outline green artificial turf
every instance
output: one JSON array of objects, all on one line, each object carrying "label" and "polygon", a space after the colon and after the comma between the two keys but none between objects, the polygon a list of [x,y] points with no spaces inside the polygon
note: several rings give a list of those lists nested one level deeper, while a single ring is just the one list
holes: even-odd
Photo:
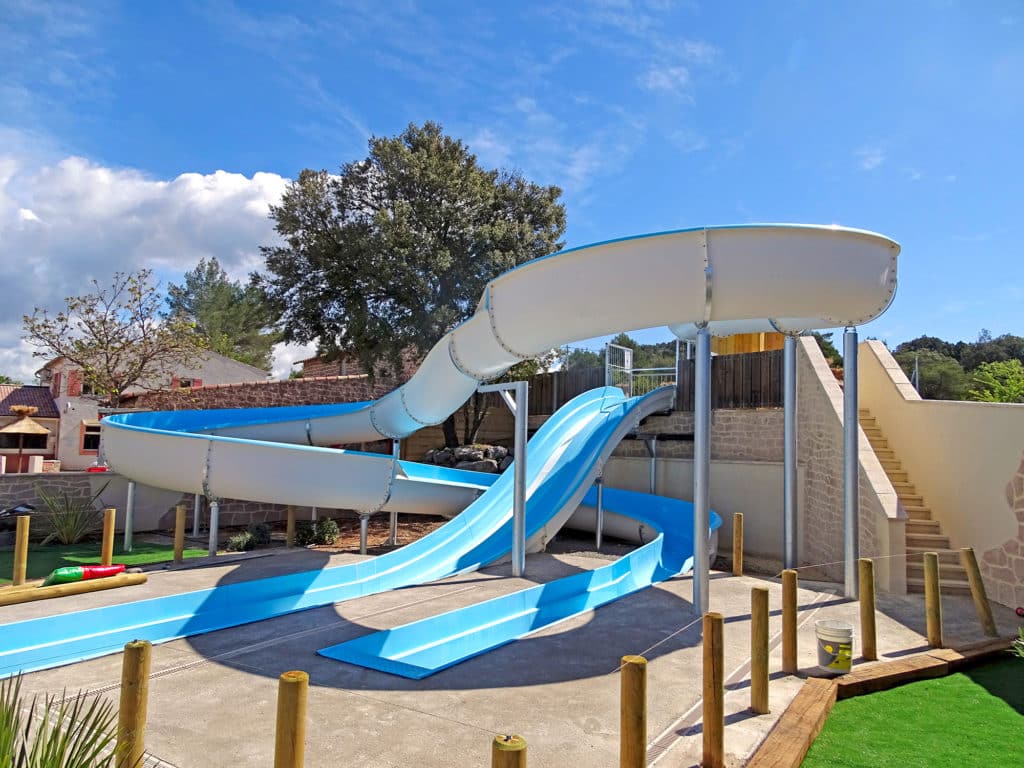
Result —
[{"label": "green artificial turf", "polygon": [[876,768],[883,765],[910,768],[1024,766],[1024,659],[1007,658],[942,678],[913,683],[886,691],[838,701],[803,763],[804,768]]},{"label": "green artificial turf", "polygon": [[[27,564],[27,579],[45,578],[55,568],[67,566],[99,564],[101,559],[101,549],[99,541],[90,541],[74,545],[30,546]],[[120,546],[115,546],[113,562],[131,567],[170,561],[173,557],[173,546],[169,545],[140,542],[134,545],[132,553],[124,554]],[[13,574],[13,549],[0,550],[0,585],[9,583]],[[206,556],[206,549],[186,549],[183,555],[187,558]]]}]

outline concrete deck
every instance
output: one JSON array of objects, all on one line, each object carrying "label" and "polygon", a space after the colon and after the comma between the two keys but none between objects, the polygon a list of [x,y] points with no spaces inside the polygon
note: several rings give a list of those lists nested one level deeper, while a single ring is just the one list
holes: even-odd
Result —
[{"label": "concrete deck", "polygon": [[[492,736],[514,731],[527,739],[531,767],[615,765],[618,756],[619,658],[626,653],[648,657],[649,761],[664,766],[696,766],[700,757],[701,652],[689,578],[678,578],[416,682],[319,658],[315,649],[599,565],[605,557],[577,553],[532,555],[527,564],[528,579],[511,579],[508,565],[154,647],[147,736],[147,751],[166,766],[272,765],[277,677],[286,670],[301,669],[310,673],[306,766],[429,767],[488,764]],[[742,765],[799,689],[803,679],[781,675],[779,581],[714,573],[711,582],[711,606],[726,615],[726,750],[732,765]],[[147,585],[130,588],[131,600],[357,559],[302,551],[201,568],[153,573]],[[749,712],[749,589],[757,584],[771,591],[771,715],[755,716]],[[879,595],[878,647],[883,661],[925,648],[923,597]],[[26,692],[94,690],[116,701],[121,661],[120,654],[25,676]],[[837,585],[802,583],[800,593],[800,666],[810,672],[817,663],[813,632],[814,620],[833,617],[858,625],[858,604],[837,597]],[[125,600],[130,593],[118,590],[2,609],[1,622]],[[947,644],[983,639],[970,598],[949,597],[943,600]],[[1000,628],[1007,633],[1018,623],[1010,610],[994,605]]]}]

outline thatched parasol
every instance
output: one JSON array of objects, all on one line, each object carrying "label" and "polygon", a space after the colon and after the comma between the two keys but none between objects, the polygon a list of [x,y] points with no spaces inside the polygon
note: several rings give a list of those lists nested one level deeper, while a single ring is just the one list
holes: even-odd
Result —
[{"label": "thatched parasol", "polygon": [[19,434],[18,463],[18,471],[21,471],[24,435],[49,435],[51,431],[30,417],[38,412],[38,408],[34,406],[12,405],[9,410],[20,419],[1,428],[0,433],[13,434]]}]

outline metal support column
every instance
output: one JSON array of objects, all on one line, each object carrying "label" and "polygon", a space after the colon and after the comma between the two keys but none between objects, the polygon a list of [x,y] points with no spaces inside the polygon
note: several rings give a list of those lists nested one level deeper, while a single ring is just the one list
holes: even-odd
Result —
[{"label": "metal support column", "polygon": [[362,513],[359,515],[360,529],[360,554],[365,555],[367,554],[368,524],[370,518],[369,514]]},{"label": "metal support column", "polygon": [[796,363],[797,337],[793,335],[786,335],[784,345],[784,512],[784,569],[797,569],[799,535],[798,526],[797,494],[798,490],[797,429],[797,368]]},{"label": "metal support column", "polygon": [[603,543],[604,507],[603,501],[604,489],[603,474],[595,479],[595,483],[597,491],[595,526],[595,547],[599,552]]},{"label": "metal support column", "polygon": [[134,481],[128,481],[127,490],[123,544],[124,552],[130,554],[133,550],[133,538],[134,518],[135,496],[136,485]]},{"label": "metal support column", "polygon": [[209,500],[209,509],[210,513],[209,532],[208,555],[213,558],[217,553],[219,526],[219,510],[220,504],[218,500],[214,498]]},{"label": "metal support column", "polygon": [[[514,478],[512,564],[512,576],[521,578],[525,573],[526,547],[525,523],[526,507],[526,486],[527,436],[529,405],[528,398],[529,386],[527,381],[480,386],[478,392],[497,392],[513,413],[515,419],[514,430],[513,466]],[[509,390],[513,390],[515,398],[509,396]]]},{"label": "metal support column", "polygon": [[858,594],[859,522],[859,416],[858,393],[858,334],[855,328],[847,327],[844,333],[844,561],[844,595],[849,598],[856,598]]},{"label": "metal support column", "polygon": [[[389,513],[389,533],[388,544],[392,546],[397,546],[398,514],[397,509],[392,509]],[[396,462],[400,457],[400,440],[396,439],[392,441],[392,454]]]},{"label": "metal support column", "polygon": [[652,496],[656,494],[657,470],[656,459],[657,461],[657,439],[656,435],[648,435],[643,438],[649,455],[649,492]]},{"label": "metal support column", "polygon": [[693,461],[694,537],[693,603],[697,616],[702,615],[709,610],[709,553],[708,549],[710,500],[709,496],[710,476],[711,354],[710,333],[706,327],[699,330],[696,341],[694,420],[694,457]]},{"label": "metal support column", "polygon": [[200,527],[202,508],[202,495],[198,493],[194,494],[192,538],[198,538],[200,534]]}]

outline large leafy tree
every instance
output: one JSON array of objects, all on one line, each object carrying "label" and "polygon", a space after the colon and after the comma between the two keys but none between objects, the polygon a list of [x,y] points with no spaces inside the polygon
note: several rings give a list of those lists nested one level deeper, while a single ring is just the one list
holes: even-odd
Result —
[{"label": "large leafy tree", "polygon": [[972,375],[972,387],[967,394],[967,399],[975,401],[1011,403],[1024,403],[1024,364],[1015,358],[1009,360],[989,362],[980,364]]},{"label": "large leafy tree", "polygon": [[957,361],[951,357],[929,349],[922,349],[918,351],[913,350],[894,353],[894,357],[908,377],[912,376],[916,360],[919,376],[918,392],[924,399],[961,400],[965,397],[969,378]]},{"label": "large leafy tree", "polygon": [[960,359],[964,369],[970,372],[985,363],[1006,361],[1015,359],[1024,362],[1024,337],[1008,334],[1004,334],[994,338],[988,330],[984,329],[980,332],[977,342],[970,344],[965,344]]},{"label": "large leafy tree", "polygon": [[228,357],[267,371],[272,364],[272,347],[280,338],[280,334],[270,328],[272,321],[271,311],[260,290],[251,285],[246,286],[231,280],[216,258],[201,259],[193,270],[184,274],[184,285],[169,284],[167,300],[168,317],[193,324],[197,332],[205,336],[212,350]]},{"label": "large leafy tree", "polygon": [[[372,137],[366,159],[345,164],[338,175],[306,169],[270,211],[284,245],[263,248],[268,274],[255,278],[275,310],[286,341],[317,342],[322,353],[332,356],[347,354],[358,358],[368,371],[397,374],[403,352],[423,355],[442,335],[471,314],[487,281],[509,268],[560,249],[566,220],[559,187],[536,185],[514,172],[485,169],[462,142],[444,134],[440,125],[429,122],[421,126],[412,124],[397,137]],[[456,441],[454,421],[446,422],[446,440]]]},{"label": "large leafy tree", "polygon": [[204,339],[187,320],[180,318],[162,318],[159,312],[164,299],[151,280],[151,271],[143,269],[133,273],[115,273],[110,286],[102,287],[95,279],[93,292],[65,299],[65,308],[52,315],[44,308],[35,308],[32,315],[23,316],[24,339],[36,348],[35,356],[50,358],[60,356],[82,368],[84,381],[100,399],[116,406],[125,392],[132,387],[157,388],[165,384],[175,370],[197,364],[205,346]]}]

